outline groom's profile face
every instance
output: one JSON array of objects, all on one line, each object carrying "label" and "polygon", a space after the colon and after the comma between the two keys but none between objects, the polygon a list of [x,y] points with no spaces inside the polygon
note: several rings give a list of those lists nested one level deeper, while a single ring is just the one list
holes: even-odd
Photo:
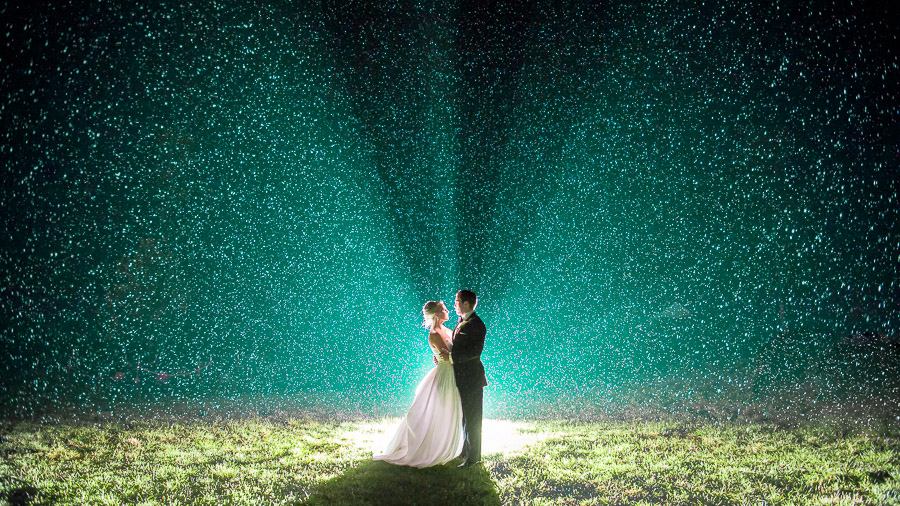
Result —
[{"label": "groom's profile face", "polygon": [[455,301],[454,308],[457,315],[462,316],[471,310],[468,303],[461,302],[457,294]]}]

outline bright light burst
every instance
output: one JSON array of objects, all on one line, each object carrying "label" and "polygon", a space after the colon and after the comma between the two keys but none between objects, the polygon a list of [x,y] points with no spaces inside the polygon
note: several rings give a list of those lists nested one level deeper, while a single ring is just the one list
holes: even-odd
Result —
[{"label": "bright light burst", "polygon": [[[497,455],[505,457],[521,452],[529,446],[545,440],[559,434],[551,430],[539,430],[535,424],[515,421],[494,419],[484,419],[482,430],[482,454],[487,457]],[[398,418],[390,418],[377,421],[356,423],[356,429],[348,431],[341,434],[355,446],[373,453],[379,453],[393,433],[399,420]]]}]

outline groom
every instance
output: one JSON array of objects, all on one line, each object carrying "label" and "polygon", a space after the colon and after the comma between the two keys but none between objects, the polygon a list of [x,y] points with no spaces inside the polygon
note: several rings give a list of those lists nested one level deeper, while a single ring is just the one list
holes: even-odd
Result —
[{"label": "groom", "polygon": [[456,295],[454,308],[460,318],[454,330],[451,353],[456,383],[459,391],[462,405],[465,441],[461,457],[465,459],[459,467],[472,467],[481,460],[481,437],[483,402],[483,389],[487,384],[484,368],[480,358],[485,342],[486,328],[483,322],[474,312],[477,302],[477,295],[471,290],[460,290]]}]

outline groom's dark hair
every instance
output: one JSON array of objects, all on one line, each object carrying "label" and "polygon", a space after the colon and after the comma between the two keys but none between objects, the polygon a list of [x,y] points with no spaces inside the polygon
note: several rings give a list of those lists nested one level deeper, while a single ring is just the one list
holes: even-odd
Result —
[{"label": "groom's dark hair", "polygon": [[473,308],[477,303],[477,297],[474,291],[468,290],[461,290],[457,293],[458,299],[459,297],[460,302],[469,303]]}]

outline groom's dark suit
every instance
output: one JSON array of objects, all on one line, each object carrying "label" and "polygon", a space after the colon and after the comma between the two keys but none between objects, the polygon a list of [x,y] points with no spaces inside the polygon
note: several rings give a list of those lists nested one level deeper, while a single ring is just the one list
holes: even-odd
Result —
[{"label": "groom's dark suit", "polygon": [[465,437],[465,445],[462,453],[466,458],[467,463],[473,464],[481,459],[481,435],[483,404],[483,389],[487,384],[484,368],[480,358],[485,343],[486,327],[480,318],[473,312],[463,321],[458,323],[454,331],[451,354],[453,363],[455,379],[461,399]]}]

